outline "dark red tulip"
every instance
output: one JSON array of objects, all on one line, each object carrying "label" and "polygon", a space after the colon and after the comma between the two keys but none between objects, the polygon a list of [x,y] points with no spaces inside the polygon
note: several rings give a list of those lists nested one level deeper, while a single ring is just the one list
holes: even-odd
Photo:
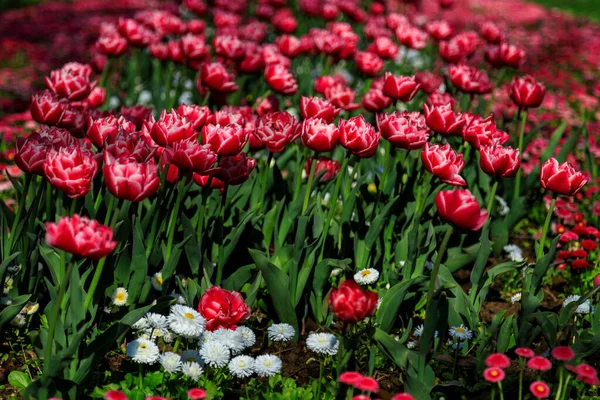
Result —
[{"label": "dark red tulip", "polygon": [[484,71],[462,64],[454,65],[449,66],[449,75],[451,83],[461,91],[467,93],[483,94],[488,93],[492,90],[492,87],[487,76]]},{"label": "dark red tulip", "polygon": [[212,146],[212,149],[220,156],[234,156],[241,152],[249,138],[249,132],[236,123],[232,123],[225,126],[209,124],[203,127],[202,132],[202,139],[203,143]]},{"label": "dark red tulip", "polygon": [[91,81],[92,68],[89,65],[72,62],[64,65],[61,69],[52,71],[50,77],[46,77],[46,86],[60,97],[66,98],[70,101],[80,101],[86,99],[94,87],[96,83]]},{"label": "dark red tulip", "polygon": [[485,145],[504,144],[510,137],[507,133],[497,129],[492,115],[491,115],[484,119],[477,115],[476,115],[466,124],[463,130],[463,136],[465,140],[477,149]]},{"label": "dark red tulip", "polygon": [[487,218],[488,214],[485,209],[481,209],[476,199],[468,189],[456,189],[452,190],[439,192],[436,196],[435,201],[438,213],[441,219],[463,230],[478,231],[483,225]]},{"label": "dark red tulip", "polygon": [[181,116],[187,118],[192,124],[194,130],[199,130],[206,124],[207,120],[211,115],[211,111],[207,106],[189,105],[182,104],[178,107],[177,111]]},{"label": "dark red tulip", "polygon": [[61,119],[67,104],[60,99],[57,95],[46,89],[45,91],[34,94],[31,98],[31,105],[30,109],[32,117],[35,121],[41,124],[52,125],[57,125]]},{"label": "dark red tulip", "polygon": [[378,299],[377,293],[368,290],[364,290],[353,280],[344,280],[337,289],[333,289],[328,296],[328,304],[338,320],[347,323],[356,323],[375,313]]},{"label": "dark red tulip", "polygon": [[365,158],[374,156],[378,146],[380,135],[364,118],[361,114],[348,120],[341,120],[339,124],[340,144],[345,148],[349,150],[356,156]]},{"label": "dark red tulip", "polygon": [[235,92],[238,88],[233,77],[222,64],[218,62],[213,63],[206,63],[201,66],[199,77],[199,83],[213,90],[220,92]]},{"label": "dark red tulip", "polygon": [[582,172],[576,170],[574,166],[568,162],[561,164],[554,158],[551,158],[542,165],[541,170],[540,180],[542,187],[558,194],[569,196],[575,195],[588,181]]},{"label": "dark red tulip", "polygon": [[297,138],[296,134],[298,123],[296,119],[289,113],[280,111],[268,113],[257,119],[254,132],[254,136],[259,139],[262,144],[271,152],[278,153],[284,150],[287,145]]},{"label": "dark red tulip", "polygon": [[169,113],[163,110],[159,119],[152,127],[150,134],[153,140],[160,146],[165,147],[175,142],[189,138],[195,135],[195,133],[192,122],[182,116],[174,109]]},{"label": "dark red tulip", "polygon": [[437,177],[443,182],[450,185],[459,186],[466,186],[466,182],[459,174],[464,166],[464,162],[462,154],[458,154],[452,149],[448,143],[442,146],[438,145],[431,145],[427,142],[424,149],[421,154],[421,158],[425,169]]},{"label": "dark red tulip", "polygon": [[325,122],[330,123],[336,118],[340,111],[341,110],[334,106],[326,99],[315,97],[308,97],[302,96],[300,99],[300,113],[304,119],[313,118],[321,118],[325,120]]},{"label": "dark red tulip", "polygon": [[519,150],[509,147],[505,148],[500,145],[497,144],[489,146],[480,146],[480,166],[485,173],[491,176],[502,177],[506,178],[515,176],[520,166]]},{"label": "dark red tulip", "polygon": [[524,108],[534,108],[540,106],[544,98],[546,91],[545,86],[537,81],[531,75],[526,75],[522,77],[515,76],[512,81],[510,91],[511,98],[517,106]]},{"label": "dark red tulip", "polygon": [[318,153],[331,151],[336,147],[339,142],[339,130],[334,124],[328,124],[323,118],[308,118],[301,124],[301,138],[304,146]]},{"label": "dark red tulip", "polygon": [[428,127],[434,131],[442,134],[443,135],[460,135],[466,122],[464,115],[454,113],[452,106],[448,104],[440,106],[429,106],[426,102],[423,106],[424,110],[425,118]]},{"label": "dark red tulip", "polygon": [[214,37],[213,44],[215,52],[218,56],[230,59],[238,59],[244,56],[244,43],[234,36],[226,35],[218,35]]},{"label": "dark red tulip", "polygon": [[103,168],[103,174],[107,188],[116,198],[136,202],[142,201],[158,191],[160,182],[157,173],[157,169],[155,161],[151,159],[144,163],[140,163],[133,157],[115,159],[105,162]]},{"label": "dark red tulip", "polygon": [[423,115],[418,112],[410,112],[404,111],[402,112],[396,111],[391,114],[377,114],[377,124],[382,136],[396,147],[408,150],[415,150],[423,147],[429,138],[430,131],[427,126]]},{"label": "dark red tulip", "polygon": [[218,167],[214,169],[215,176],[226,184],[231,186],[243,184],[248,179],[250,174],[256,165],[256,160],[252,158],[248,158],[245,153],[240,153],[234,156],[224,157],[220,159]]},{"label": "dark red tulip", "polygon": [[21,170],[27,173],[39,175],[44,175],[44,167],[47,153],[50,148],[50,143],[47,139],[42,137],[38,133],[34,133],[26,138],[18,138],[16,141],[15,163]]},{"label": "dark red tulip", "polygon": [[[316,177],[322,174],[319,179],[319,183],[324,183],[328,182],[332,180],[336,177],[339,172],[341,167],[339,162],[335,160],[325,157],[319,156],[316,161],[314,176]],[[304,168],[307,177],[308,176],[312,167],[313,159],[311,156],[307,161]]]}]

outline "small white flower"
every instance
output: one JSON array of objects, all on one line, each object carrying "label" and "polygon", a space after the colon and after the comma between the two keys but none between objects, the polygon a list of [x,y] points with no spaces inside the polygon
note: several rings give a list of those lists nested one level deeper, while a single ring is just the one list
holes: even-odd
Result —
[{"label": "small white flower", "polygon": [[424,325],[422,324],[418,326],[417,326],[414,331],[413,335],[416,337],[421,337],[423,333],[424,327]]},{"label": "small white flower", "polygon": [[244,355],[239,356],[235,357],[229,362],[228,367],[231,374],[236,377],[241,378],[246,378],[251,376],[254,372],[254,367],[255,361],[252,357]]},{"label": "small white flower", "polygon": [[149,329],[150,328],[159,329],[165,329],[169,326],[168,325],[167,317],[161,314],[153,313],[147,313],[145,316],[146,321],[147,319]]},{"label": "small white flower", "polygon": [[406,345],[406,346],[408,349],[412,349],[416,348],[417,344],[417,342],[415,341],[408,341]]},{"label": "small white flower", "polygon": [[12,300],[8,297],[0,297],[0,305],[4,306],[8,306],[12,304]]},{"label": "small white flower", "polygon": [[171,294],[168,296],[177,300],[175,301],[179,304],[185,305],[186,303],[185,299],[182,295],[178,294]]},{"label": "small white flower", "polygon": [[145,105],[149,104],[152,100],[152,94],[150,91],[146,90],[142,90],[139,95],[138,98],[138,103],[144,105]]},{"label": "small white flower", "polygon": [[203,334],[201,336],[198,342],[198,346],[201,347],[205,344],[216,339],[215,338],[214,332],[208,331],[205,330]]},{"label": "small white flower", "polygon": [[254,332],[249,328],[244,326],[238,326],[236,330],[239,333],[242,340],[245,346],[246,347],[250,347],[254,345],[256,341],[256,337]]},{"label": "small white flower", "polygon": [[230,359],[230,351],[228,347],[217,341],[211,341],[204,344],[200,350],[200,354],[205,363],[212,367],[221,367],[226,366]]},{"label": "small white flower", "polygon": [[181,358],[179,355],[172,352],[166,352],[160,356],[160,362],[165,372],[172,373],[178,372],[181,368],[182,364],[181,362]]},{"label": "small white flower", "polygon": [[137,330],[142,330],[147,329],[151,326],[150,325],[148,321],[145,317],[142,317],[132,325],[132,329]]},{"label": "small white flower", "polygon": [[151,278],[151,283],[154,289],[158,291],[162,291],[163,280],[162,273],[160,272],[156,272]]},{"label": "small white flower", "polygon": [[495,197],[498,202],[498,212],[500,216],[504,216],[506,215],[510,212],[510,208],[508,206],[507,202],[501,197],[497,195]]},{"label": "small white flower", "polygon": [[519,292],[515,294],[511,297],[511,303],[513,304],[517,303],[521,301],[522,294],[523,293]]},{"label": "small white flower", "polygon": [[354,280],[361,285],[369,285],[375,283],[379,277],[379,273],[376,269],[370,268],[366,269],[363,269],[355,273]]},{"label": "small white flower", "polygon": [[111,297],[112,301],[112,304],[116,306],[122,306],[126,304],[128,298],[128,294],[127,290],[123,287],[117,287],[113,292]]},{"label": "small white flower", "polygon": [[134,361],[138,363],[149,364],[154,364],[158,360],[159,356],[159,350],[156,344],[149,340],[139,338],[127,344],[127,355]]},{"label": "small white flower", "polygon": [[341,268],[336,268],[332,270],[330,274],[330,277],[335,277],[340,275],[343,271]]},{"label": "small white flower", "polygon": [[272,355],[267,354],[265,355],[261,355],[256,358],[254,364],[254,370],[258,376],[263,377],[267,377],[275,375],[280,373],[282,367],[282,363],[279,357]]},{"label": "small white flower", "polygon": [[[587,300],[581,304],[576,308],[575,312],[579,314],[589,314],[591,310],[590,300]],[[565,307],[570,303],[580,301],[578,300],[582,297],[578,295],[569,295],[564,301],[562,306]]]},{"label": "small white flower", "polygon": [[171,311],[167,319],[171,330],[176,334],[189,338],[199,338],[204,331],[206,320],[197,311],[190,307],[178,304],[176,304],[171,307]]},{"label": "small white flower", "polygon": [[200,377],[202,375],[203,371],[202,367],[197,363],[193,362],[186,362],[182,364],[181,370],[184,375],[190,378],[195,381],[197,381]]},{"label": "small white flower", "polygon": [[523,259],[522,250],[519,246],[513,244],[509,244],[503,247],[504,251],[506,252],[509,259],[514,262],[521,262],[525,259]]},{"label": "small white flower", "polygon": [[13,287],[14,281],[12,277],[8,277],[5,279],[4,286],[4,293],[5,295],[8,294]]},{"label": "small white flower", "polygon": [[24,315],[22,314],[17,314],[11,321],[11,325],[18,327],[23,327],[26,323],[26,319]]},{"label": "small white flower", "polygon": [[161,331],[162,335],[162,340],[166,343],[172,343],[175,339],[176,335],[171,331],[167,329]]},{"label": "small white flower", "polygon": [[271,325],[268,329],[268,336],[271,340],[276,342],[281,341],[288,341],[292,339],[295,335],[295,331],[293,327],[289,324],[285,323],[275,324]]},{"label": "small white flower", "polygon": [[332,355],[337,354],[339,343],[335,335],[328,333],[319,333],[311,332],[306,340],[306,344],[309,349],[314,352],[319,354]]},{"label": "small white flower", "polygon": [[472,339],[473,335],[472,331],[462,324],[459,326],[454,326],[449,329],[449,333],[452,338],[463,340]]},{"label": "small white flower", "polygon": [[201,365],[203,365],[204,362],[203,362],[202,358],[197,350],[186,350],[182,352],[181,357],[181,361],[184,362],[195,362]]},{"label": "small white flower", "polygon": [[242,338],[239,332],[233,330],[222,328],[220,328],[215,331],[213,336],[213,340],[217,341],[226,346],[230,350],[233,355],[238,354],[242,352],[246,347]]},{"label": "small white flower", "polygon": [[120,101],[118,97],[116,96],[111,96],[109,99],[109,107],[110,109],[114,109],[118,107],[120,105]]}]

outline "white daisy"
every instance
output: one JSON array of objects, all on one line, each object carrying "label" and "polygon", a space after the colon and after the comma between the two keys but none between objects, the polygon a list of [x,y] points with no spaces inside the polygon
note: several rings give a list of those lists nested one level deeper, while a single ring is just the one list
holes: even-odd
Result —
[{"label": "white daisy", "polygon": [[179,355],[172,352],[166,352],[160,356],[160,362],[165,372],[172,373],[178,372],[181,368],[182,364],[181,362],[181,358]]},{"label": "white daisy", "polygon": [[154,289],[158,291],[162,291],[163,280],[161,272],[156,272],[151,278],[151,283]]},{"label": "white daisy", "polygon": [[204,344],[200,350],[200,354],[205,363],[212,367],[221,367],[226,366],[230,359],[230,351],[228,347],[217,341],[211,341]]},{"label": "white daisy", "polygon": [[306,340],[306,344],[309,349],[314,352],[319,354],[332,355],[337,354],[339,343],[335,335],[328,333],[319,333],[311,332]]},{"label": "white daisy", "polygon": [[522,294],[523,293],[519,292],[515,294],[511,297],[511,303],[514,304],[520,302],[522,297]]},{"label": "white daisy", "polygon": [[255,361],[252,357],[244,355],[239,356],[235,357],[229,362],[228,367],[231,374],[236,377],[241,378],[246,378],[251,376],[254,372],[254,367]]},{"label": "white daisy", "polygon": [[471,330],[464,326],[464,324],[459,325],[461,326],[454,326],[449,329],[449,333],[451,337],[456,339],[463,340],[471,339],[473,336],[473,334]]},{"label": "white daisy", "polygon": [[417,344],[417,342],[415,341],[408,341],[406,345],[406,346],[408,349],[412,349],[416,348]]},{"label": "white daisy", "polygon": [[150,325],[148,321],[145,317],[142,317],[132,325],[132,329],[135,330],[144,330],[149,328],[151,326]]},{"label": "white daisy", "polygon": [[26,323],[26,319],[24,315],[22,314],[17,314],[11,321],[11,325],[13,325],[20,328],[24,326]]},{"label": "white daisy", "polygon": [[418,326],[417,326],[414,331],[413,335],[416,337],[421,337],[423,333],[424,327],[424,325],[422,324]]},{"label": "white daisy", "polygon": [[240,353],[246,348],[239,332],[229,329],[221,328],[214,331],[214,340],[218,341],[230,349],[231,353],[235,355]]},{"label": "white daisy", "polygon": [[203,368],[197,363],[193,362],[184,362],[181,368],[181,372],[186,376],[190,378],[195,381],[199,379],[203,372]]},{"label": "white daisy", "polygon": [[285,323],[275,324],[271,325],[268,329],[268,335],[269,339],[276,342],[287,341],[291,340],[295,336],[295,331],[293,327],[289,324]]},{"label": "white daisy", "polygon": [[168,326],[167,317],[161,314],[153,313],[148,313],[144,316],[148,323],[148,328],[161,329],[166,329]]},{"label": "white daisy", "polygon": [[184,305],[186,304],[186,300],[185,299],[182,295],[178,294],[172,294],[168,296],[175,299],[176,299],[177,304],[181,304]]},{"label": "white daisy", "polygon": [[497,195],[495,197],[498,202],[498,212],[500,216],[504,216],[506,215],[510,212],[510,208],[508,207],[508,203],[501,197]]},{"label": "white daisy", "polygon": [[238,326],[236,330],[239,333],[242,340],[245,346],[246,347],[250,347],[254,345],[256,341],[256,337],[254,332],[249,328],[244,326]]},{"label": "white daisy", "polygon": [[159,356],[159,350],[156,344],[149,340],[139,338],[127,344],[127,355],[134,361],[138,363],[149,364],[154,364],[158,360]]},{"label": "white daisy", "polygon": [[[589,314],[591,309],[590,301],[588,300],[587,300],[581,304],[576,308],[575,312],[579,314]],[[562,305],[564,307],[566,307],[569,303],[576,302],[582,297],[578,295],[569,295],[564,301]]]},{"label": "white daisy", "polygon": [[282,366],[282,362],[278,356],[266,354],[257,357],[254,362],[254,370],[258,376],[263,377],[267,377],[275,375],[280,373]]},{"label": "white daisy", "polygon": [[171,343],[175,340],[176,336],[173,332],[167,329],[166,329],[161,332],[162,334],[162,340],[166,343]]},{"label": "white daisy", "polygon": [[181,355],[181,361],[184,362],[195,362],[203,366],[203,362],[202,358],[197,350],[184,350]]},{"label": "white daisy", "polygon": [[519,246],[513,244],[509,244],[503,247],[504,250],[507,254],[507,256],[511,261],[516,262],[521,262],[525,259],[523,259],[522,250]]},{"label": "white daisy", "polygon": [[358,284],[363,285],[369,285],[374,283],[378,280],[379,276],[379,272],[375,269],[371,268],[366,268],[368,269],[363,269],[355,273],[354,279]]},{"label": "white daisy", "polygon": [[214,332],[208,331],[205,330],[201,336],[198,342],[198,346],[201,347],[205,344],[216,339],[215,338]]},{"label": "white daisy", "polygon": [[113,292],[111,296],[111,300],[113,305],[118,306],[122,306],[126,304],[127,302],[128,297],[128,293],[126,289],[122,287],[117,287]]},{"label": "white daisy", "polygon": [[168,317],[169,328],[176,334],[189,338],[197,338],[201,336],[204,331],[206,320],[197,311],[190,307],[178,304],[176,304],[171,307],[171,311]]}]

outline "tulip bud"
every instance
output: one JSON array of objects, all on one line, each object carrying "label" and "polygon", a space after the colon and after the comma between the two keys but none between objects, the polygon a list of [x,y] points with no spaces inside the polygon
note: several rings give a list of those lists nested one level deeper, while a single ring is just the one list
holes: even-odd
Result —
[{"label": "tulip bud", "polygon": [[[318,176],[322,173],[319,179],[319,183],[324,183],[328,182],[332,180],[336,177],[340,170],[340,163],[336,161],[326,157],[318,157],[316,161],[315,170],[314,175]],[[309,175],[313,163],[313,159],[311,156],[307,161],[304,168],[307,177]]]},{"label": "tulip bud", "polygon": [[377,114],[377,124],[382,136],[396,147],[408,150],[415,150],[423,147],[428,140],[430,131],[426,125],[424,116],[418,112],[410,112],[405,111],[401,112],[396,111],[391,114]]},{"label": "tulip bud", "polygon": [[377,293],[367,290],[362,290],[358,284],[353,280],[344,280],[337,289],[333,289],[328,296],[328,304],[338,320],[347,323],[356,323],[375,313],[378,299]]},{"label": "tulip bud", "polygon": [[316,152],[328,152],[333,150],[339,141],[339,130],[334,124],[327,124],[327,122],[321,118],[308,118],[301,124],[301,137],[303,145]]},{"label": "tulip bud", "polygon": [[406,102],[410,101],[415,95],[421,86],[415,81],[413,77],[395,76],[387,71],[384,76],[384,80],[383,93],[391,98]]},{"label": "tulip bud", "polygon": [[371,157],[375,154],[379,142],[380,134],[366,121],[362,115],[360,115],[347,120],[341,120],[339,124],[340,142],[343,147],[351,151],[355,155],[359,157]]},{"label": "tulip bud", "polygon": [[57,125],[61,119],[65,109],[66,105],[64,101],[61,101],[59,97],[48,90],[32,95],[30,111],[33,119],[41,124],[52,125]]},{"label": "tulip bud", "polygon": [[524,108],[534,108],[540,106],[544,98],[546,90],[544,85],[538,82],[530,75],[526,75],[523,77],[519,77],[515,76],[511,84],[510,93],[511,98],[517,106]]},{"label": "tulip bud", "polygon": [[464,166],[464,162],[462,154],[458,154],[452,149],[448,143],[442,146],[438,145],[431,145],[427,142],[423,151],[421,154],[421,158],[425,169],[437,177],[443,182],[450,185],[461,186],[466,186],[466,182],[459,174]]},{"label": "tulip bud", "polygon": [[266,67],[264,74],[264,78],[271,88],[273,90],[284,95],[291,95],[297,92],[298,85],[291,72],[284,66],[280,64],[271,64]]},{"label": "tulip bud", "polygon": [[511,147],[505,148],[500,145],[497,144],[489,146],[480,146],[480,166],[485,173],[491,176],[502,177],[506,178],[515,176],[520,166],[519,150],[513,150]]},{"label": "tulip bud", "polygon": [[442,191],[437,194],[435,200],[436,205],[439,216],[445,221],[463,230],[467,230],[476,231],[480,229],[486,221],[488,214],[486,210],[481,209],[476,199],[468,189],[454,189],[456,190]]},{"label": "tulip bud", "polygon": [[459,135],[462,133],[462,129],[466,122],[465,117],[461,114],[455,114],[450,104],[439,106],[430,106],[424,103],[423,107],[427,126],[434,131],[442,134],[443,135]]},{"label": "tulip bud", "polygon": [[243,184],[248,179],[250,174],[256,166],[256,160],[252,158],[248,158],[245,153],[240,153],[234,156],[224,157],[220,159],[218,167],[214,171],[215,176],[226,184],[231,186]]}]

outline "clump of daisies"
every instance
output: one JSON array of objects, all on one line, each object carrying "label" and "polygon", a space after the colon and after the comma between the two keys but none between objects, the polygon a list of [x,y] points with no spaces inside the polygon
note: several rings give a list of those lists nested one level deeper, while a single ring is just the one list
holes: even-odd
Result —
[{"label": "clump of daisies", "polygon": [[375,269],[371,268],[366,268],[368,269],[363,269],[355,273],[354,279],[358,284],[363,285],[370,285],[378,281],[379,276],[379,272]]},{"label": "clump of daisies", "polygon": [[514,262],[520,262],[524,261],[522,249],[518,246],[513,244],[509,244],[503,247],[504,250],[507,254],[508,259],[509,259]]},{"label": "clump of daisies", "polygon": [[278,324],[274,324],[270,326],[267,330],[269,339],[275,342],[285,342],[290,340],[294,337],[295,333],[294,328],[290,324],[284,323],[280,323]]},{"label": "clump of daisies", "polygon": [[318,354],[325,355],[336,355],[339,347],[339,342],[335,335],[328,333],[319,333],[311,332],[308,336],[306,343],[308,349]]},{"label": "clump of daisies", "polygon": [[[588,314],[590,313],[592,308],[589,300],[584,301],[584,302],[577,306],[575,312],[579,314]],[[562,305],[564,307],[573,302],[577,302],[582,297],[578,295],[569,295],[564,301]]]},{"label": "clump of daisies", "polygon": [[182,367],[181,356],[172,352],[165,352],[164,354],[160,355],[159,359],[161,365],[165,372],[171,373],[175,373],[180,371]]},{"label": "clump of daisies", "polygon": [[139,338],[129,343],[126,348],[127,354],[134,362],[144,364],[154,364],[159,358],[160,354],[158,346],[150,340]]}]

